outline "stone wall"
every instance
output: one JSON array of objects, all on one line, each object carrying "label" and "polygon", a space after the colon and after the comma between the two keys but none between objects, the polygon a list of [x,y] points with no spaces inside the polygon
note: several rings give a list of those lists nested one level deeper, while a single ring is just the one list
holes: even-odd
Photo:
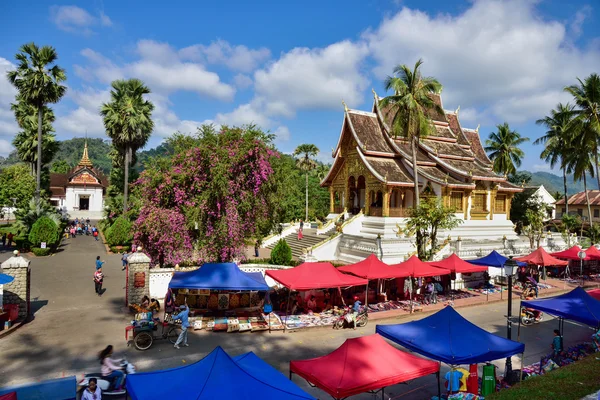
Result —
[{"label": "stone wall", "polygon": [[2,272],[15,278],[10,284],[3,285],[3,304],[19,304],[19,319],[24,319],[29,315],[30,293],[30,261],[22,256],[13,256],[1,264]]},{"label": "stone wall", "polygon": [[[138,251],[128,257],[129,266],[128,270],[127,295],[127,304],[141,303],[143,297],[150,295],[149,287],[150,277],[149,269],[150,259],[145,253]],[[138,279],[138,283],[136,286],[136,276]],[[143,286],[140,280],[143,277]]]}]

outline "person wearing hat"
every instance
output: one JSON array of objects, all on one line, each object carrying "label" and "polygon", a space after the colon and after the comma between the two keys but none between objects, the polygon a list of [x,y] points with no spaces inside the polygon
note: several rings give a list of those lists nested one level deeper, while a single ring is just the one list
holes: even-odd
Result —
[{"label": "person wearing hat", "polygon": [[179,306],[180,311],[177,315],[173,316],[173,320],[182,320],[182,331],[179,336],[173,348],[179,349],[180,348],[179,344],[183,342],[183,346],[188,347],[187,338],[188,334],[187,329],[190,327],[188,319],[189,313],[189,308],[187,304]]},{"label": "person wearing hat", "polygon": [[361,305],[362,303],[359,301],[358,296],[354,296],[354,303],[352,308],[353,314],[354,331],[355,329],[356,331],[356,320],[358,315],[360,311]]}]

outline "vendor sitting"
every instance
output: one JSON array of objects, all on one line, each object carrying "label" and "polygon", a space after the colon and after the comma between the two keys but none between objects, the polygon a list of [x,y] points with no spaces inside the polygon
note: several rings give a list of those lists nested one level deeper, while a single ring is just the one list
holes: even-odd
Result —
[{"label": "vendor sitting", "polygon": [[293,304],[291,311],[291,315],[295,315],[300,314],[304,311],[303,310],[298,303],[298,301],[294,299]]},{"label": "vendor sitting", "polygon": [[317,302],[316,304],[316,299],[314,295],[312,295],[308,301],[307,303],[307,307],[309,311],[316,312]]},{"label": "vendor sitting", "polygon": [[140,304],[140,308],[141,307],[144,309],[148,309],[150,304],[150,299],[149,297],[145,295],[145,297],[144,295]]},{"label": "vendor sitting", "polygon": [[158,313],[160,310],[160,303],[157,299],[153,298],[152,298],[148,307],[148,311],[150,311],[154,313]]},{"label": "vendor sitting", "polygon": [[322,311],[323,312],[329,311],[334,309],[333,308],[330,303],[330,301],[329,299],[325,299],[324,301],[324,305]]}]

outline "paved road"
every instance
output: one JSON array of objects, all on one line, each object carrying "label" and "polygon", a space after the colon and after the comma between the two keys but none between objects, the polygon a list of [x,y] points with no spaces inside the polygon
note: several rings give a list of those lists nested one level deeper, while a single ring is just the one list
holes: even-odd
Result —
[{"label": "paved road", "polygon": [[[141,352],[125,347],[124,328],[131,317],[123,312],[125,275],[120,269],[119,255],[106,255],[101,244],[90,237],[80,237],[67,240],[61,252],[51,257],[43,258],[32,258],[32,298],[36,309],[33,321],[0,341],[0,386],[22,382],[78,374],[99,369],[95,354],[107,344],[114,344],[117,355],[124,355],[137,365],[139,372],[185,365],[198,361],[219,344],[231,355],[252,351],[288,376],[289,360],[321,356],[337,348],[346,338],[375,333],[375,323],[358,330],[335,331],[329,328],[314,328],[296,332],[224,333],[201,332],[190,335],[190,347],[176,350],[166,341],[158,341],[149,351]],[[553,331],[557,326],[557,320],[547,317],[543,323],[522,329],[521,339],[526,343],[525,363],[531,363],[548,353]],[[488,305],[459,309],[461,314],[484,329],[502,335],[506,335],[506,303],[495,303]],[[420,400],[436,394],[437,386],[434,376],[414,380],[407,385],[397,385],[386,390],[386,398]],[[92,277],[96,255],[105,259],[105,293],[100,299],[94,294]],[[565,346],[589,339],[590,329],[566,323],[565,328]],[[309,386],[297,375],[294,380],[315,397],[328,398],[323,392]],[[423,317],[417,314],[409,318],[383,320],[376,323],[396,323]],[[352,397],[358,399],[372,399],[372,394]],[[513,357],[515,369],[520,365],[518,357]],[[498,360],[497,364],[503,372],[504,360]],[[0,260],[7,258],[9,254],[0,254]],[[514,304],[513,314],[517,313],[518,304]],[[448,370],[442,364],[442,374]],[[516,327],[512,335],[516,340]]]}]

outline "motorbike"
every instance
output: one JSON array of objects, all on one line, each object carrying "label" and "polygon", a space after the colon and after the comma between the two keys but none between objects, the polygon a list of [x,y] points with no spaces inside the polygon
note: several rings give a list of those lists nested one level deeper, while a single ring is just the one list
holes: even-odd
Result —
[{"label": "motorbike", "polygon": [[[347,307],[345,311],[334,323],[333,328],[336,329],[341,329],[347,327],[354,326],[353,321],[353,312],[351,307]],[[363,327],[367,325],[368,321],[368,315],[367,310],[364,306],[357,315],[356,318],[356,327]]]},{"label": "motorbike", "polygon": [[[88,387],[90,378],[97,378],[97,386],[101,389],[103,397],[116,396],[121,396],[127,393],[124,386],[120,389],[109,390],[112,381],[103,376],[101,372],[92,372],[84,375],[84,378],[78,382],[77,389],[78,399],[80,399],[84,390]],[[125,374],[125,381],[127,376],[136,372],[135,366],[127,361],[126,359],[122,359],[120,366]]]},{"label": "motorbike", "polygon": [[521,323],[525,326],[532,325],[530,324],[542,322],[543,318],[543,313],[539,311],[523,307],[521,309],[521,313],[520,317],[521,319]]}]

